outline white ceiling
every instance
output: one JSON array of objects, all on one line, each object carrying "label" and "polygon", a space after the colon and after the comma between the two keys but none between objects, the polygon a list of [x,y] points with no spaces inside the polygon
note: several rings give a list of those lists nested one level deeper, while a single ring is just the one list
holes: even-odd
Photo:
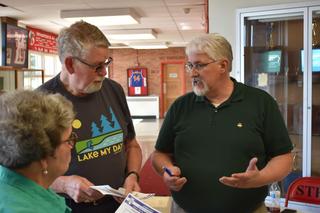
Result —
[{"label": "white ceiling", "polygon": [[[207,24],[206,15],[206,0],[68,0],[0,0],[0,3],[9,7],[0,7],[0,16],[4,16],[14,18],[18,20],[20,25],[26,25],[52,32],[57,33],[64,27],[68,26],[72,23],[64,19],[60,18],[60,10],[104,8],[133,8],[141,16],[140,20],[140,24],[135,25],[115,26],[104,26],[99,28],[103,31],[125,29],[153,29],[157,34],[156,40],[146,40],[143,42],[166,42],[171,47],[183,46],[194,37],[205,33]],[[134,41],[116,42],[111,41],[112,47],[123,46]],[[188,30],[183,29],[183,26],[190,26]]]}]

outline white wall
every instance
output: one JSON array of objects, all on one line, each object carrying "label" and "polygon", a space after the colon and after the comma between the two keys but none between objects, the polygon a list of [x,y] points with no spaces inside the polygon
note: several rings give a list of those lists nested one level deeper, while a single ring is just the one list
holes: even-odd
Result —
[{"label": "white wall", "polygon": [[[273,5],[281,4],[281,5],[289,3],[301,3],[301,0],[267,0],[263,3],[256,0],[209,0],[209,32],[211,33],[215,32],[220,34],[226,37],[231,44],[234,52],[235,52],[236,48],[236,10],[245,8],[254,7],[270,6]],[[319,0],[314,0],[312,1],[306,1],[309,2],[320,2]],[[237,67],[235,65],[235,60],[233,63],[233,67]],[[234,56],[235,59],[235,53]]]}]

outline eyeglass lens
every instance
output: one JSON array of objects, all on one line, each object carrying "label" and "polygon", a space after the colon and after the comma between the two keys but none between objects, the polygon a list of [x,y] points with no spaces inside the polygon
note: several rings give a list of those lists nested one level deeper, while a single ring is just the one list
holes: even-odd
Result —
[{"label": "eyeglass lens", "polygon": [[113,60],[110,56],[107,61],[99,65],[95,68],[96,72],[101,72],[101,71],[104,67],[108,67],[112,62]]},{"label": "eyeglass lens", "polygon": [[72,132],[70,136],[65,142],[69,144],[69,145],[73,147],[75,144],[78,138],[77,134],[74,132]]}]

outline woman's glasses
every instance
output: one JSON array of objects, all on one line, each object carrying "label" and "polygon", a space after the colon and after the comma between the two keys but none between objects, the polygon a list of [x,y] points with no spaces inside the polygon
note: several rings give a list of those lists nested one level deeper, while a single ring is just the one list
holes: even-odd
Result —
[{"label": "woman's glasses", "polygon": [[64,143],[65,143],[69,145],[73,148],[74,147],[76,142],[78,138],[77,134],[74,132],[72,132],[70,136],[67,140],[61,142]]}]

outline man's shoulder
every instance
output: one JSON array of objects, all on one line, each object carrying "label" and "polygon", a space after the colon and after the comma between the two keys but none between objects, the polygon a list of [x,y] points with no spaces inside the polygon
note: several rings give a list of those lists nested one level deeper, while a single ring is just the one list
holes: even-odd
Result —
[{"label": "man's shoulder", "polygon": [[50,92],[55,92],[59,86],[59,75],[56,76],[43,84],[39,87],[38,86],[38,90],[40,90]]},{"label": "man's shoulder", "polygon": [[176,99],[178,100],[184,102],[182,101],[194,100],[195,98],[196,97],[197,97],[193,91],[189,92],[185,93],[187,94],[182,95]]},{"label": "man's shoulder", "polygon": [[103,82],[103,86],[107,87],[111,87],[119,89],[120,88],[122,88],[120,84],[121,83],[116,82],[116,81],[109,78],[105,78]]},{"label": "man's shoulder", "polygon": [[[189,92],[179,97],[174,101],[173,105],[179,106],[183,106],[189,103],[192,103],[197,101],[197,96],[193,93],[195,92]],[[201,97],[200,98],[201,100]]]},{"label": "man's shoulder", "polygon": [[238,82],[237,83],[239,86],[245,93],[247,97],[256,98],[267,98],[267,99],[271,98],[273,99],[271,95],[267,92],[266,91],[259,88],[254,87],[249,85]]}]

